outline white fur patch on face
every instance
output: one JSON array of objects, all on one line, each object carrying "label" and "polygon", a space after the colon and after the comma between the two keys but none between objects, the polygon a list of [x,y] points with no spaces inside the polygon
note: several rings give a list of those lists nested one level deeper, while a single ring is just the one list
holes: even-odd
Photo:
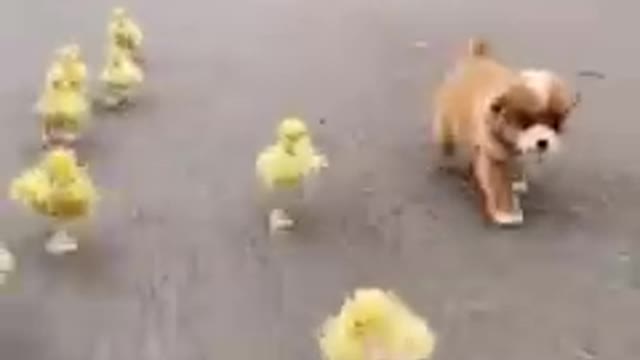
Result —
[{"label": "white fur patch on face", "polygon": [[534,91],[538,96],[544,104],[548,103],[552,86],[553,86],[554,76],[551,72],[544,70],[531,69],[527,69],[520,72],[520,76],[521,75],[525,81],[526,85]]},{"label": "white fur patch on face", "polygon": [[538,155],[540,157],[557,151],[559,147],[559,138],[554,130],[545,125],[537,124],[519,133],[517,139],[517,147],[523,155],[532,154]]}]

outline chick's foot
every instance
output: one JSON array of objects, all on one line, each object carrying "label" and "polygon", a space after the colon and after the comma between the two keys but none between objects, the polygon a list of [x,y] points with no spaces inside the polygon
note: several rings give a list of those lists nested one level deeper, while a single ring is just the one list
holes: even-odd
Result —
[{"label": "chick's foot", "polygon": [[292,229],[296,222],[289,216],[285,210],[279,209],[275,209],[271,211],[269,218],[269,223],[270,231],[273,232]]},{"label": "chick's foot", "polygon": [[68,234],[66,231],[58,231],[50,238],[45,247],[47,252],[53,255],[63,255],[68,253],[78,251],[78,243],[76,239]]}]

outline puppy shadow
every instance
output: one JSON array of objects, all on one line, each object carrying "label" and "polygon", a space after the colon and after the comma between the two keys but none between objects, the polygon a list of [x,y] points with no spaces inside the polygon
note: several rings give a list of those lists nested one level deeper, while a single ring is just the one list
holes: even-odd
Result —
[{"label": "puppy shadow", "polygon": [[528,183],[528,193],[520,195],[521,203],[530,215],[534,215],[537,217],[543,217],[547,213],[554,210],[555,205],[554,198],[554,194],[549,191],[539,184]]},{"label": "puppy shadow", "polygon": [[434,185],[443,190],[438,193],[445,194],[446,198],[438,200],[438,203],[445,203],[451,201],[459,201],[465,207],[458,211],[463,211],[469,214],[463,216],[474,216],[477,223],[485,229],[489,231],[493,230],[506,231],[518,231],[528,226],[528,213],[527,204],[522,202],[523,196],[520,194],[515,195],[520,199],[520,204],[524,212],[524,223],[516,225],[507,225],[503,226],[495,224],[484,212],[482,208],[481,192],[471,173],[470,169],[466,169],[459,167],[452,167],[444,165],[433,168],[428,176],[430,185]]},{"label": "puppy shadow", "polygon": [[427,175],[427,179],[432,187],[435,183],[435,186],[440,189],[446,189],[446,192],[454,196],[462,195],[461,198],[468,202],[471,205],[478,206],[479,202],[478,196],[479,196],[478,190],[471,175],[470,170],[457,166],[452,166],[445,164],[439,164],[430,169]]}]

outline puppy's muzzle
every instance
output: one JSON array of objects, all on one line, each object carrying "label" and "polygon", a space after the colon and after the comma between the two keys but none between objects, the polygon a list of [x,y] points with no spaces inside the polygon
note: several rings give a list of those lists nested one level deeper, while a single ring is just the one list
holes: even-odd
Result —
[{"label": "puppy's muzzle", "polygon": [[535,125],[523,131],[518,135],[517,145],[518,151],[522,154],[529,154],[546,155],[544,154],[555,152],[559,145],[559,140],[554,130],[546,126],[542,125]]}]

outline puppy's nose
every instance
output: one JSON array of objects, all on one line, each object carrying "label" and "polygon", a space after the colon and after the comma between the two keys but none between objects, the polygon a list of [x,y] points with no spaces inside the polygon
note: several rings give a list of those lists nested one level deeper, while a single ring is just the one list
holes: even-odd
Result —
[{"label": "puppy's nose", "polygon": [[547,139],[539,139],[536,144],[539,151],[544,151],[548,149],[549,143]]}]

